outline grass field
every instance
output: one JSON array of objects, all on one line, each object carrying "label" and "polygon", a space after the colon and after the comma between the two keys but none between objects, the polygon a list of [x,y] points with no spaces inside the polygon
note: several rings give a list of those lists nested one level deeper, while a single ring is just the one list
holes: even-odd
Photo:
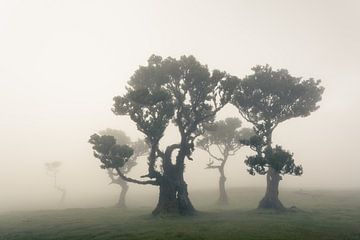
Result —
[{"label": "grass field", "polygon": [[333,239],[360,240],[360,192],[354,191],[312,191],[300,192],[292,190],[282,190],[281,198],[286,206],[297,205],[297,210],[282,213],[254,210],[262,192],[248,189],[232,189],[229,194],[232,200],[232,204],[226,208],[219,209],[211,204],[217,192],[205,191],[193,193],[193,202],[200,211],[196,216],[188,217],[150,217],[151,206],[132,208],[125,210],[113,208],[99,208],[31,211],[23,212],[13,212],[0,215],[0,240],[17,239],[130,239],[224,239],[306,239],[310,240]]}]

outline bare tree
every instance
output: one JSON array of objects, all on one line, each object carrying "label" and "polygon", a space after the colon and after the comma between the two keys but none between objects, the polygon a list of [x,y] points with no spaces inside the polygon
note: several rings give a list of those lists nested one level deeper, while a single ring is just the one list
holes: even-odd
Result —
[{"label": "bare tree", "polygon": [[51,162],[45,163],[46,170],[49,177],[53,178],[53,185],[55,189],[61,192],[61,197],[59,203],[61,204],[65,201],[66,193],[66,189],[62,187],[59,186],[57,182],[57,175],[59,171],[59,169],[62,164],[62,163],[58,161],[55,161]]}]

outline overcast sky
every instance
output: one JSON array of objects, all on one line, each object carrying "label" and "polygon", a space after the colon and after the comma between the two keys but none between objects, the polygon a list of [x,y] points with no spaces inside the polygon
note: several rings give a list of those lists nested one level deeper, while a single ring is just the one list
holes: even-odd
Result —
[{"label": "overcast sky", "polygon": [[[313,77],[321,80],[326,89],[318,111],[306,118],[292,119],[279,125],[274,134],[274,142],[293,152],[297,162],[304,166],[304,175],[300,177],[286,176],[280,187],[309,188],[360,188],[360,155],[359,151],[360,121],[359,67],[360,61],[360,1],[299,0],[295,1],[220,0],[216,1],[154,1],[150,0],[136,1],[10,1],[0,0],[0,143],[1,149],[0,164],[0,200],[8,207],[13,200],[23,201],[24,196],[35,201],[47,194],[54,194],[49,179],[45,172],[44,163],[51,161],[63,161],[60,179],[73,195],[84,193],[96,195],[108,191],[106,172],[100,168],[97,160],[93,158],[91,148],[87,141],[92,133],[108,127],[125,130],[134,139],[142,136],[126,117],[115,116],[111,111],[114,96],[124,93],[126,82],[139,65],[144,65],[151,54],[176,57],[192,54],[211,69],[217,68],[241,77],[251,73],[251,66],[269,63],[274,68],[286,68],[293,76]],[[203,170],[208,157],[199,150],[194,153],[195,161],[187,164],[186,175],[190,190],[195,189],[217,187],[217,175],[215,171]],[[230,161],[226,169],[229,186],[265,186],[265,178],[260,176],[253,177],[247,174],[243,159],[250,151],[245,150]],[[239,116],[237,110],[229,106],[219,114],[219,118]],[[134,173],[142,174],[144,170],[141,164]]]}]

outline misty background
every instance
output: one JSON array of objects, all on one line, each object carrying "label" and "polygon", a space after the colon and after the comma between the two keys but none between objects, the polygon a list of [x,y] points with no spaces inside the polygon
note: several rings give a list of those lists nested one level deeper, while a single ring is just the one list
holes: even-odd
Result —
[{"label": "misty background", "polygon": [[[264,1],[204,1],[46,1],[0,1],[0,201],[0,211],[22,209],[55,207],[59,198],[58,192],[53,189],[52,180],[46,173],[45,162],[62,161],[58,179],[59,184],[67,189],[67,207],[108,205],[115,204],[120,188],[115,185],[110,185],[106,170],[100,169],[98,160],[93,157],[91,145],[87,142],[91,134],[107,128],[122,129],[134,140],[143,137],[132,122],[126,117],[115,116],[111,111],[113,97],[124,93],[126,83],[139,65],[144,65],[151,54],[176,57],[192,54],[203,64],[207,64],[210,69],[224,70],[241,78],[251,73],[251,67],[258,64],[269,64],[274,68],[287,68],[292,75],[321,79],[325,89],[319,110],[305,118],[292,119],[280,124],[274,133],[273,141],[294,153],[295,160],[304,167],[304,175],[300,177],[285,176],[286,180],[280,183],[280,195],[282,188],[307,189],[360,189],[360,154],[358,150],[360,131],[359,125],[360,119],[359,69],[360,57],[360,2],[355,0],[335,1],[288,1],[282,0]],[[193,155],[194,161],[187,161],[185,175],[191,192],[217,188],[218,174],[216,170],[205,170],[209,156],[201,150],[196,150]],[[228,162],[225,168],[228,188],[247,187],[265,187],[265,176],[249,176],[243,161],[250,150],[244,148]],[[154,187],[130,184],[129,197],[139,194],[156,196],[158,189]],[[241,116],[235,108],[229,105],[219,113],[217,119]],[[132,171],[131,176],[143,176],[147,157],[143,157]],[[164,144],[172,138],[166,135]],[[245,126],[251,126],[243,120]]]}]

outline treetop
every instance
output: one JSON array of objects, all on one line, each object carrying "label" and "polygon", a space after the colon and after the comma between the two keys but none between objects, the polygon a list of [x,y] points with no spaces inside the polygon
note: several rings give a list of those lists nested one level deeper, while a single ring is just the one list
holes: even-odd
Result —
[{"label": "treetop", "polygon": [[319,108],[318,103],[321,99],[324,87],[320,86],[321,81],[311,78],[307,79],[291,76],[287,70],[283,69],[278,70],[274,70],[268,65],[263,66],[256,66],[252,69],[254,73],[245,77],[239,84],[237,89],[234,95],[232,103],[238,108],[242,116],[247,120],[257,125],[262,124],[267,124],[272,127],[288,119],[296,117],[305,117]]}]

